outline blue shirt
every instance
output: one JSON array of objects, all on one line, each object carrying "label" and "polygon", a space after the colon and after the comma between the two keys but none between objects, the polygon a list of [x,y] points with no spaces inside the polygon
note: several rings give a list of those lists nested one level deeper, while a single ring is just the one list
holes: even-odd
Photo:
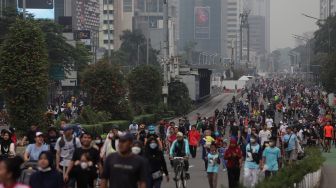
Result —
[{"label": "blue shirt", "polygon": [[29,155],[29,160],[32,161],[37,161],[41,152],[44,151],[49,151],[49,146],[45,144],[44,144],[39,147],[38,147],[34,144],[29,144],[26,149],[26,151]]},{"label": "blue shirt", "polygon": [[278,159],[282,158],[281,157],[281,153],[279,148],[275,147],[266,147],[264,151],[263,152],[263,156],[265,159],[265,164],[267,167],[267,171],[278,171]]},{"label": "blue shirt", "polygon": [[296,142],[297,138],[295,134],[293,132],[292,134],[288,134],[284,135],[283,141],[285,142],[283,143],[288,143],[288,147],[284,150],[287,151],[291,151],[295,149],[296,149]]},{"label": "blue shirt", "polygon": [[219,155],[217,154],[213,154],[209,153],[207,156],[208,160],[208,165],[207,172],[210,173],[218,173],[219,166],[218,161]]},{"label": "blue shirt", "polygon": [[[253,160],[252,153],[259,153],[260,148],[261,149],[259,144],[253,145],[255,146],[251,145],[251,148],[249,143],[248,145],[247,143],[246,150],[246,159],[244,167],[250,169],[258,169],[259,167],[259,165],[254,161]],[[251,150],[252,148],[252,152]]]}]

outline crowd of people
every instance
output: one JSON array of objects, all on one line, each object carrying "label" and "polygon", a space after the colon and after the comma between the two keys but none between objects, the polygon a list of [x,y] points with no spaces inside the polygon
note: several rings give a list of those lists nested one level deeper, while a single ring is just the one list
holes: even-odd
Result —
[{"label": "crowd of people", "polygon": [[[101,139],[100,135],[94,135],[81,129],[79,134],[76,127],[63,121],[60,130],[51,126],[46,133],[40,132],[37,125],[32,125],[24,138],[19,143],[15,135],[15,129],[5,129],[1,131],[0,149],[1,154],[0,167],[0,188],[46,188],[60,188],[67,187],[90,188],[99,186],[103,188],[109,187],[114,188],[160,188],[163,181],[170,181],[170,177],[176,180],[175,176],[169,173],[169,165],[175,170],[176,164],[176,157],[183,158],[186,179],[192,178],[193,174],[189,172],[189,158],[201,158],[204,162],[204,169],[207,174],[209,188],[217,188],[218,173],[226,173],[230,188],[239,187],[240,179],[245,187],[255,187],[262,178],[268,178],[276,175],[278,170],[284,166],[293,164],[304,157],[306,147],[315,146],[320,147],[325,152],[330,152],[331,146],[335,141],[335,110],[328,105],[326,95],[321,88],[308,86],[298,79],[276,78],[267,79],[258,77],[251,88],[243,90],[221,109],[215,109],[212,117],[204,117],[198,113],[194,123],[186,117],[180,118],[177,123],[163,120],[155,124],[147,125],[135,122],[130,123],[128,130],[120,130],[117,124],[112,127],[105,140]],[[16,145],[26,145],[22,158],[17,154]]]}]

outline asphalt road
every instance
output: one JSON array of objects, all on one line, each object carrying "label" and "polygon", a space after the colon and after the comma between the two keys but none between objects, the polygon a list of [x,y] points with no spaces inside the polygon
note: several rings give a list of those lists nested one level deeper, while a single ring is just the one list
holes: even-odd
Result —
[{"label": "asphalt road", "polygon": [[[203,160],[201,158],[201,149],[199,146],[197,155],[195,159],[190,158],[189,160],[190,166],[189,171],[191,178],[187,183],[187,187],[194,188],[205,188],[209,187],[206,173]],[[198,108],[187,115],[191,123],[195,123],[197,117],[196,113],[200,113],[202,117],[208,117],[214,115],[214,112],[217,108],[221,110],[226,104],[232,100],[233,94],[224,93],[226,94],[221,94],[217,96],[206,102]],[[175,183],[172,178],[174,177],[174,173],[169,163],[169,159],[166,159],[170,175],[170,182],[166,182],[165,178],[161,186],[164,188],[175,188]],[[218,188],[223,188],[228,186],[227,172],[223,172],[221,167],[218,176]]]}]

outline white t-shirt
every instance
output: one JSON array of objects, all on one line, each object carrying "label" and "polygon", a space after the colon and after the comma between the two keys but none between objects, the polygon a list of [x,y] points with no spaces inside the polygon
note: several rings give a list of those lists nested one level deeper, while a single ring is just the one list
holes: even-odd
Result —
[{"label": "white t-shirt", "polygon": [[129,126],[129,130],[131,134],[136,134],[138,130],[138,124],[130,124]]},{"label": "white t-shirt", "polygon": [[265,122],[267,126],[267,128],[271,128],[273,125],[273,119],[269,118],[268,117],[265,121]]},{"label": "white t-shirt", "polygon": [[271,138],[271,132],[269,130],[263,131],[265,130],[261,130],[259,133],[260,143],[262,147],[265,141],[269,141],[270,136]]},{"label": "white t-shirt", "polygon": [[[68,166],[69,161],[72,159],[75,148],[73,139],[72,139],[69,141],[68,141],[64,138],[65,143],[63,147],[60,147],[60,146],[59,142],[60,144],[61,136],[57,141],[55,146],[55,150],[58,151],[60,151],[60,155],[61,159],[60,164],[62,166]],[[80,148],[81,146],[80,140],[79,139],[75,137],[76,141],[75,139],[76,148]]]},{"label": "white t-shirt", "polygon": [[[18,183],[16,184],[15,184],[13,188],[31,188],[29,186]],[[0,187],[1,188],[5,188],[5,187],[1,182]]]}]

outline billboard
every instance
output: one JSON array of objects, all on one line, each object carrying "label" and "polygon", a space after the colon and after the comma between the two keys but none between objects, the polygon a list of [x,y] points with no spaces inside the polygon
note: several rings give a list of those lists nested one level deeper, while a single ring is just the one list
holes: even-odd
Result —
[{"label": "billboard", "polygon": [[[25,0],[26,2],[26,7],[24,8],[29,9],[53,9],[54,5],[53,0]],[[23,0],[18,0],[18,6],[19,8],[23,8]]]},{"label": "billboard", "polygon": [[90,32],[89,30],[78,30],[74,31],[74,38],[75,40],[86,39],[91,39]]},{"label": "billboard", "polygon": [[195,27],[194,32],[195,39],[210,39],[210,7],[195,7],[194,12],[194,18],[195,24],[194,22]]}]

